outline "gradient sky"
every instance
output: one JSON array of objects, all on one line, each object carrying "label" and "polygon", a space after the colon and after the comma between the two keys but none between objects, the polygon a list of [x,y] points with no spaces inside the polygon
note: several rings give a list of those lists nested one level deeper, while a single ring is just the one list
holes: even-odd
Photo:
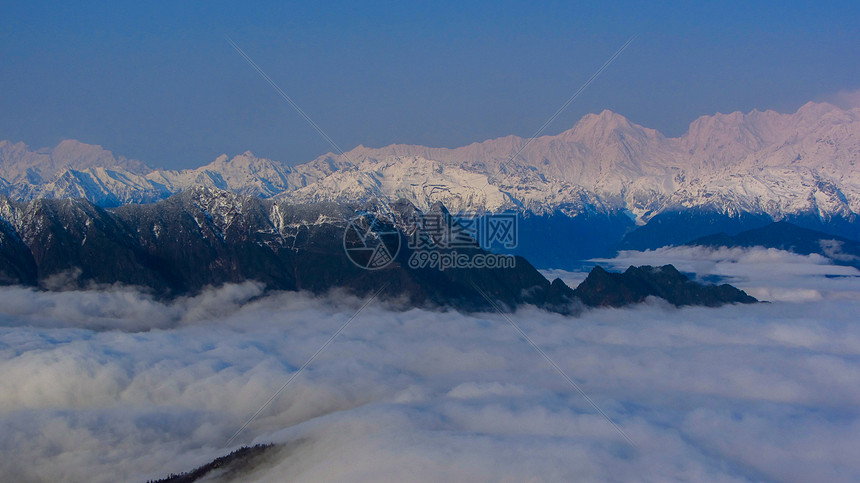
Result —
[{"label": "gradient sky", "polygon": [[809,100],[827,100],[841,91],[860,90],[860,2],[720,2],[712,7],[684,2],[627,2],[580,4],[569,2],[260,2],[245,6],[219,2],[103,2],[49,3],[5,1],[0,10],[0,139],[22,141],[34,147],[51,146],[66,138],[78,139],[157,166],[175,168],[203,165],[222,153],[235,154],[248,150],[293,164],[305,162],[331,149],[232,49],[224,37],[229,34],[342,148],[405,143],[452,147],[508,134],[529,136],[630,36],[637,40],[545,131],[550,134],[569,129],[582,115],[608,108],[668,135],[680,135],[698,115],[756,108],[790,112]]}]

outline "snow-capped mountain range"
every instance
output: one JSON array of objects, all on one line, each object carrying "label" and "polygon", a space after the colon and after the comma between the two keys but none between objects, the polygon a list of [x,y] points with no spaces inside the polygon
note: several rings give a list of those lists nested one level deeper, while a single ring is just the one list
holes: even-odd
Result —
[{"label": "snow-capped mountain range", "polygon": [[250,151],[230,159],[225,154],[201,168],[182,170],[152,169],[141,162],[118,157],[100,147],[69,140],[52,149],[32,150],[22,143],[0,142],[0,193],[16,200],[81,197],[103,206],[155,201],[198,185],[291,202],[362,202],[381,195],[391,201],[405,197],[421,210],[441,201],[451,212],[517,210],[539,214],[560,213],[573,217],[585,213],[627,213],[641,225],[661,212],[700,208],[732,216],[743,213],[765,214],[777,220],[790,215],[813,215],[825,220],[835,217],[853,220],[860,207],[860,108],[844,109],[825,103],[807,103],[791,115],[772,111],[706,115],[694,121],[684,135],[672,139],[609,111],[585,116],[571,130],[530,140],[512,135],[453,149],[395,144],[381,148],[358,147],[342,155],[328,154],[298,167],[254,156]]}]

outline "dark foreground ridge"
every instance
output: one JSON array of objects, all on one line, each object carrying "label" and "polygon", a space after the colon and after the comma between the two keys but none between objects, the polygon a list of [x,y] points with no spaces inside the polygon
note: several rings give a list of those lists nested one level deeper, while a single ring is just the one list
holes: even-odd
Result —
[{"label": "dark foreground ridge", "polygon": [[804,228],[787,222],[781,221],[733,235],[722,233],[699,238],[687,243],[689,245],[716,248],[724,247],[731,248],[741,247],[746,248],[759,247],[779,249],[803,255],[817,254],[829,258],[836,264],[850,266],[860,269],[860,242],[820,231]]},{"label": "dark foreground ridge", "polygon": [[[21,204],[0,197],[0,285],[23,285],[48,290],[86,289],[117,285],[136,286],[164,299],[198,293],[207,287],[253,280],[262,283],[270,290],[307,291],[318,295],[339,288],[359,296],[367,296],[384,286],[381,298],[400,301],[411,307],[448,307],[466,311],[511,310],[526,303],[564,314],[576,313],[581,307],[638,303],[648,295],[660,296],[678,305],[694,304],[713,305],[743,301],[732,287],[702,288],[694,282],[654,272],[642,272],[635,278],[629,273],[598,283],[594,272],[576,292],[557,279],[551,283],[522,257],[516,257],[514,266],[505,268],[466,268],[410,267],[405,219],[417,212],[414,206],[404,201],[391,207],[392,222],[386,228],[394,232],[401,248],[392,262],[380,270],[365,270],[352,262],[344,249],[344,234],[350,219],[377,208],[324,203],[299,205],[197,187],[157,203],[105,209],[83,200],[37,200]],[[478,247],[460,249],[461,253],[486,253]],[[446,215],[445,207],[433,207]]]},{"label": "dark foreground ridge", "polygon": [[179,474],[173,474],[158,480],[150,480],[146,483],[193,483],[204,478],[208,481],[234,481],[263,464],[269,455],[276,446],[272,444],[263,444],[250,447],[246,446],[238,449],[225,456],[219,457],[210,462],[191,471]]},{"label": "dark foreground ridge", "polygon": [[728,284],[716,285],[704,285],[691,280],[672,265],[666,265],[661,267],[644,266],[636,267],[632,266],[622,273],[611,273],[598,266],[594,268],[585,280],[574,290],[574,294],[587,306],[596,307],[608,306],[617,307],[644,302],[648,296],[661,298],[676,306],[701,305],[713,307],[731,303],[756,303],[757,299]]}]

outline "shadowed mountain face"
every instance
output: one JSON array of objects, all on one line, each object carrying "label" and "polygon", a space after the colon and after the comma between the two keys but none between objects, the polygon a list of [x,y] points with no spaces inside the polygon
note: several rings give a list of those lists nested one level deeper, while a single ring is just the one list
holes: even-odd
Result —
[{"label": "shadowed mountain face", "polygon": [[831,259],[836,264],[852,266],[860,269],[860,242],[818,231],[804,228],[785,222],[777,222],[758,228],[741,232],[735,235],[729,235],[724,233],[698,238],[686,244],[690,245],[733,248],[738,247],[753,247],[757,246],[788,251],[803,255],[818,254]]},{"label": "shadowed mountain face", "polygon": [[0,284],[13,284],[20,283],[26,285],[32,285],[36,283],[36,266],[32,254],[11,225],[6,220],[0,220]]},{"label": "shadowed mountain face", "polygon": [[[0,283],[36,286],[45,289],[76,289],[117,283],[142,287],[163,298],[196,293],[208,286],[255,280],[274,290],[304,290],[320,294],[339,287],[362,297],[384,287],[381,297],[398,298],[410,306],[444,306],[467,310],[489,310],[493,308],[477,287],[508,310],[526,302],[565,313],[574,310],[572,290],[562,284],[551,284],[524,259],[516,257],[514,267],[474,269],[409,268],[410,251],[402,225],[391,225],[400,248],[392,262],[379,270],[365,270],[352,262],[344,249],[344,234],[350,219],[367,210],[329,203],[294,205],[203,188],[192,190],[150,205],[128,205],[108,211],[83,200],[35,200],[26,204],[0,200],[0,241]],[[413,207],[408,203],[395,205],[394,218],[403,219]],[[477,248],[459,250],[465,253],[487,253]]]},{"label": "shadowed mountain face", "polygon": [[265,466],[279,462],[278,457],[283,458],[287,456],[292,448],[286,445],[277,446],[269,444],[241,448],[188,472],[179,474],[173,474],[158,480],[151,480],[146,483],[192,483],[200,481],[206,481],[211,483],[220,482],[240,481],[246,475]]},{"label": "shadowed mountain face", "polygon": [[740,214],[736,216],[730,216],[712,211],[704,211],[688,210],[662,213],[655,216],[646,225],[636,228],[625,234],[616,247],[620,250],[640,250],[655,249],[665,246],[681,245],[694,238],[720,233],[735,234],[742,231],[766,225],[773,222],[772,218],[763,214]]},{"label": "shadowed mountain face", "polygon": [[[356,216],[381,220],[374,206],[352,207],[330,203],[296,205],[200,187],[150,205],[127,205],[109,211],[82,200],[37,200],[24,204],[0,199],[0,283],[35,286],[50,290],[78,289],[117,284],[142,287],[163,298],[197,293],[206,287],[254,280],[273,290],[305,290],[317,294],[340,288],[359,296],[367,296],[379,290],[382,298],[397,299],[408,306],[443,306],[469,311],[494,309],[510,310],[527,303],[563,314],[576,313],[581,306],[620,305],[640,302],[648,295],[662,296],[673,303],[714,305],[738,301],[731,291],[704,289],[682,276],[683,283],[668,273],[643,271],[635,278],[625,272],[622,283],[594,285],[595,272],[576,293],[559,280],[549,282],[523,257],[514,257],[514,265],[501,268],[445,268],[409,265],[413,250],[407,242],[407,220],[419,211],[408,201],[391,204],[390,221],[383,221],[371,235],[387,232],[399,250],[392,249],[393,260],[379,270],[367,270],[352,262],[343,248],[348,225]],[[483,249],[466,247],[456,249],[462,255],[487,255]],[[440,204],[430,210],[449,216]],[[438,254],[451,252],[440,248]]]},{"label": "shadowed mountain face", "polygon": [[606,306],[617,307],[643,302],[648,296],[659,297],[676,306],[694,305],[719,306],[728,303],[754,303],[758,301],[744,292],[728,284],[718,285],[704,285],[693,281],[681,273],[671,264],[660,267],[645,266],[637,267],[629,267],[624,273],[611,273],[598,266],[594,268],[588,276],[573,292],[586,305],[596,307]]}]

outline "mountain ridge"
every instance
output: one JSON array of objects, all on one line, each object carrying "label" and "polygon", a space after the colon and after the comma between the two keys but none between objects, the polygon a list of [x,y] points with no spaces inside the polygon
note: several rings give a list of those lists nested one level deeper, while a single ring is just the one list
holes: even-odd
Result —
[{"label": "mountain ridge", "polygon": [[811,216],[821,220],[844,219],[855,224],[860,207],[860,108],[842,109],[830,104],[809,102],[790,115],[760,110],[697,117],[682,136],[667,137],[609,110],[586,115],[571,128],[556,135],[546,135],[531,140],[512,135],[478,142],[454,149],[398,144],[377,148],[358,146],[341,155],[329,153],[297,166],[255,156],[250,150],[231,158],[223,154],[208,164],[191,170],[155,170],[140,162],[116,156],[100,147],[66,140],[51,152],[30,149],[21,143],[0,142],[0,192],[16,200],[81,197],[103,206],[153,202],[198,185],[267,198],[278,198],[296,203],[333,202],[366,202],[383,196],[388,201],[405,198],[423,210],[439,201],[453,211],[497,212],[511,210],[542,215],[561,213],[567,216],[625,213],[641,226],[659,214],[679,210],[713,211],[733,218],[744,213],[764,214],[776,220],[794,215]]},{"label": "mountain ridge", "polygon": [[[271,290],[306,291],[317,295],[339,289],[360,296],[376,295],[412,307],[443,307],[467,311],[512,310],[526,303],[561,314],[577,314],[583,307],[573,290],[558,279],[550,282],[522,257],[513,257],[515,263],[505,266],[450,267],[414,265],[411,258],[415,251],[406,240],[415,206],[404,199],[381,210],[379,206],[348,206],[330,203],[296,205],[200,186],[153,204],[133,204],[107,210],[82,199],[51,200],[39,199],[22,204],[0,196],[0,285],[22,285],[45,290],[74,290],[121,285],[139,287],[161,299],[197,294],[208,287],[232,283],[256,282]],[[382,237],[381,233],[394,233],[398,242],[388,263],[376,270],[363,269],[348,253],[350,226],[367,216],[379,221],[379,228],[362,233],[362,237]],[[456,248],[458,255],[489,255],[476,245]],[[607,294],[592,290],[589,300],[601,301]],[[437,246],[435,254],[441,256],[451,250]],[[436,205],[436,213],[448,216],[444,207]],[[390,222],[378,217],[380,212],[393,217]],[[734,303],[737,298],[725,297],[722,303]],[[628,304],[642,301],[629,297]]]},{"label": "mountain ridge", "polygon": [[744,231],[734,235],[719,233],[685,242],[685,246],[701,246],[713,248],[744,248],[761,247],[788,251],[802,255],[816,254],[829,259],[833,264],[851,266],[860,269],[860,242],[819,231],[803,228],[784,221],[780,221],[758,228]]}]

